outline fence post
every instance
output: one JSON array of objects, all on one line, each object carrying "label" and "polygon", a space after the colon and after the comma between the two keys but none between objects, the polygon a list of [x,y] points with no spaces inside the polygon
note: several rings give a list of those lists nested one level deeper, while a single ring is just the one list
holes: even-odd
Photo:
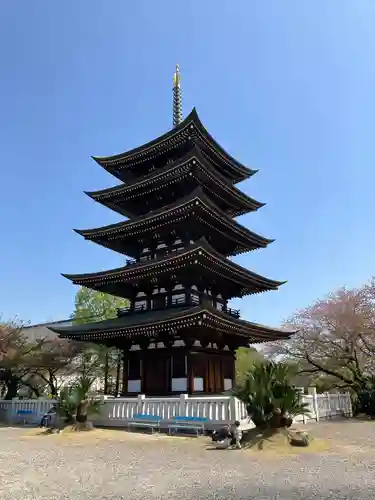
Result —
[{"label": "fence post", "polygon": [[348,392],[345,393],[346,400],[346,404],[348,411],[346,416],[353,417],[353,413],[352,404],[351,394]]},{"label": "fence post", "polygon": [[179,411],[179,416],[188,416],[187,413],[187,406],[188,394],[180,394]]},{"label": "fence post", "polygon": [[227,414],[228,415],[228,419],[231,423],[235,421],[241,421],[242,419],[241,409],[239,401],[235,396],[231,396],[229,404],[229,410]]},{"label": "fence post", "polygon": [[[302,402],[305,402],[305,388],[303,387],[295,387],[295,390],[299,392]],[[306,422],[306,417],[303,413],[303,415],[301,415],[302,419],[302,423],[305,424]],[[296,415],[296,418],[300,416],[298,415]],[[295,421],[295,419],[292,420]]]},{"label": "fence post", "polygon": [[329,414],[328,412],[328,418],[330,419],[332,418],[331,403],[330,393],[328,392],[326,393],[327,397],[327,402],[328,410]]},{"label": "fence post", "polygon": [[139,394],[137,397],[137,413],[142,415],[144,406],[145,399],[145,395],[143,394]]},{"label": "fence post", "polygon": [[312,395],[313,409],[314,409],[315,417],[316,422],[319,422],[320,418],[319,411],[318,398],[317,394],[316,387],[312,386],[308,388],[308,393],[311,397]]},{"label": "fence post", "polygon": [[37,419],[39,419],[41,415],[45,413],[46,407],[45,409],[43,403],[45,402],[45,398],[38,398],[37,403],[36,413]]},{"label": "fence post", "polygon": [[18,400],[18,398],[16,397],[14,398],[12,398],[11,408],[10,412],[11,411],[9,420],[11,424],[13,424],[15,420],[16,410],[16,404]]}]

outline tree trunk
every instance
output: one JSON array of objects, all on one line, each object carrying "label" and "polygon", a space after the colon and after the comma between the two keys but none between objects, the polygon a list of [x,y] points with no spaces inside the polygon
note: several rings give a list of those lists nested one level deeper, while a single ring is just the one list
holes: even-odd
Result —
[{"label": "tree trunk", "polygon": [[271,417],[270,423],[270,427],[273,429],[278,429],[282,427],[282,420],[283,418],[280,409],[276,408],[273,412],[272,419]]},{"label": "tree trunk", "polygon": [[108,395],[108,385],[109,367],[109,353],[107,352],[105,356],[104,376],[104,394],[107,395]]},{"label": "tree trunk", "polygon": [[58,395],[58,391],[56,387],[52,381],[48,383],[50,391],[51,396],[53,399],[57,399]]},{"label": "tree trunk", "polygon": [[76,421],[79,423],[85,423],[88,421],[87,420],[89,401],[86,399],[80,402],[77,408]]},{"label": "tree trunk", "polygon": [[16,397],[17,397],[17,393],[19,388],[19,382],[17,378],[12,377],[9,379],[4,381],[7,390],[4,399],[7,400],[11,400]]},{"label": "tree trunk", "polygon": [[[39,398],[41,394],[39,389],[30,384],[29,383],[20,381],[19,385],[22,386],[22,385],[26,387],[38,398]],[[31,395],[30,397],[32,397]]]},{"label": "tree trunk", "polygon": [[56,384],[56,378],[54,374],[49,369],[48,385],[50,390],[51,395],[55,400],[58,396],[58,392]]},{"label": "tree trunk", "polygon": [[115,394],[113,394],[117,397],[120,391],[120,379],[121,361],[121,353],[119,350],[118,352],[117,366],[116,373],[116,377]]}]

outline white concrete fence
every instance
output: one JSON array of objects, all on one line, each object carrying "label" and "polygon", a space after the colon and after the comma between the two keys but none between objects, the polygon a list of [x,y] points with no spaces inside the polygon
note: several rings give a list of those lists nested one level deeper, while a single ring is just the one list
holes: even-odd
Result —
[{"label": "white concrete fence", "polygon": [[[208,418],[207,430],[212,430],[225,423],[231,423],[236,420],[240,421],[242,427],[247,428],[253,427],[247,416],[245,405],[235,397],[227,395],[215,396],[190,396],[183,394],[176,397],[146,397],[142,395],[131,398],[124,398],[104,397],[104,403],[100,414],[92,417],[93,422],[98,426],[113,427],[123,427],[138,414],[160,415],[162,423],[166,423],[177,416],[196,417]],[[349,393],[331,393],[317,394],[315,388],[310,388],[308,394],[303,396],[303,401],[308,404],[310,412],[309,416],[300,416],[296,418],[295,422],[319,421],[339,416],[352,416],[351,400]],[[11,425],[19,423],[38,424],[44,414],[53,405],[54,400],[40,398],[32,400],[14,399],[10,401],[0,400],[0,419]]]}]

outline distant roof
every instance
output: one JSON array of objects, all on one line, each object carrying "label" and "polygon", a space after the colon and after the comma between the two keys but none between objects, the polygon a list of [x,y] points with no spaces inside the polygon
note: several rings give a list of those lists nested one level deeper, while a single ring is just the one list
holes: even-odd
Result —
[{"label": "distant roof", "polygon": [[23,330],[29,342],[34,342],[41,339],[46,339],[53,340],[59,337],[58,335],[49,329],[49,326],[72,326],[72,320],[63,320],[32,325],[23,327],[22,331]]}]

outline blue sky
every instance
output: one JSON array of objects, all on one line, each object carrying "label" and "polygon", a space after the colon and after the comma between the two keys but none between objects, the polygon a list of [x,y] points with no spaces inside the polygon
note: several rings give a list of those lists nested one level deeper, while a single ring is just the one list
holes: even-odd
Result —
[{"label": "blue sky", "polygon": [[171,127],[171,87],[175,63],[181,64],[185,116],[195,105],[201,119],[212,135],[241,162],[259,170],[258,174],[239,185],[247,194],[267,203],[260,211],[239,218],[248,227],[276,240],[269,248],[241,256],[235,260],[249,268],[274,279],[289,280],[280,290],[241,300],[244,318],[275,325],[299,308],[343,285],[357,286],[375,274],[374,188],[375,184],[374,126],[375,98],[375,2],[371,0],[273,0],[228,0],[150,1],[99,0],[23,1],[2,3],[0,39],[0,110],[1,180],[0,311],[5,319],[16,316],[30,322],[64,319],[72,312],[75,289],[60,273],[90,272],[121,265],[123,257],[82,239],[71,228],[91,228],[122,220],[118,215],[90,200],[82,191],[105,188],[118,182],[91,160],[90,155],[104,156],[126,151],[163,133]]}]

